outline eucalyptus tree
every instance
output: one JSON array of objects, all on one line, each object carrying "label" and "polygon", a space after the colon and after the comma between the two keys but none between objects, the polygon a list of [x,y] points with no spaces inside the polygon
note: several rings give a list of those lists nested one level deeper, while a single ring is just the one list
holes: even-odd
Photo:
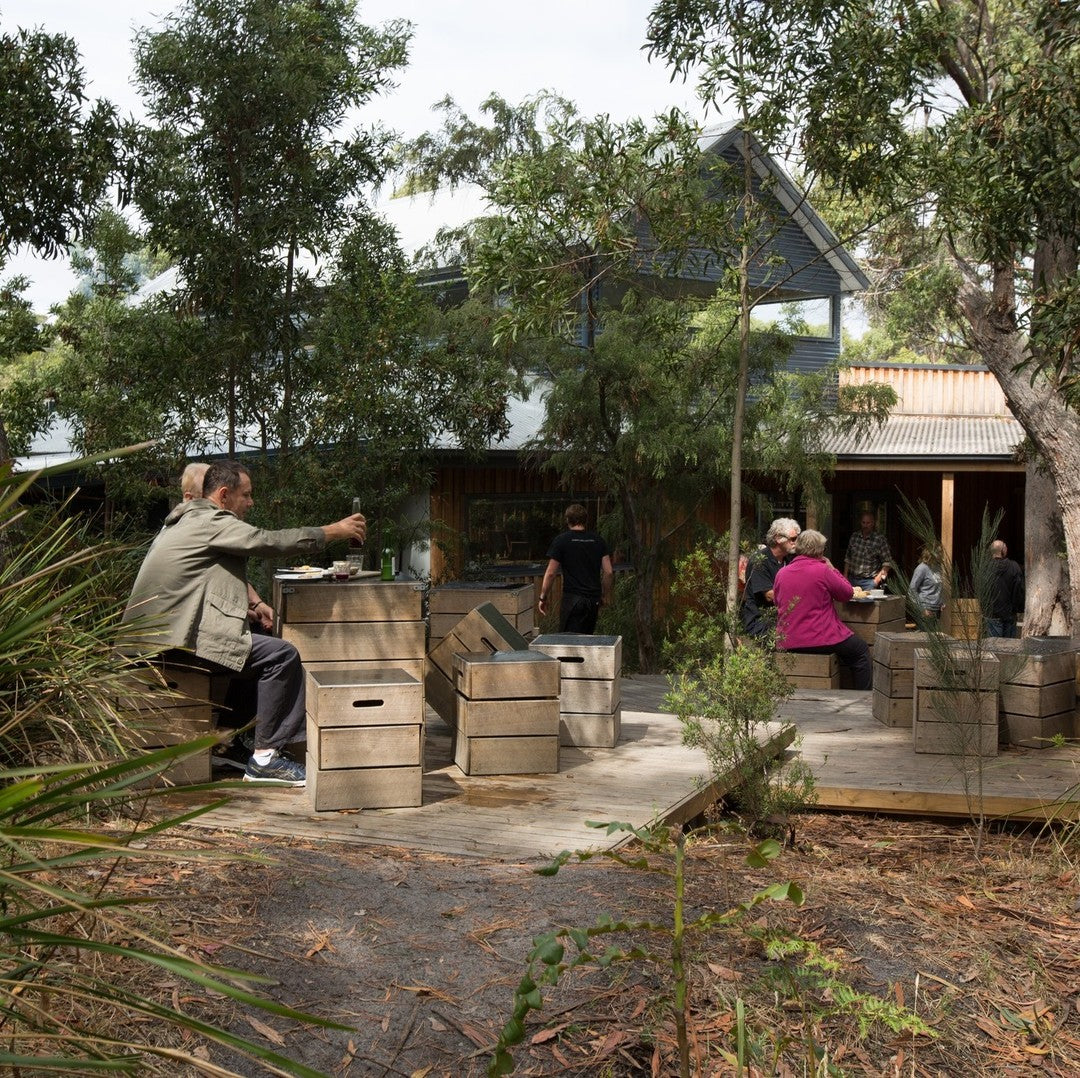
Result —
[{"label": "eucalyptus tree", "polygon": [[[413,191],[466,182],[481,184],[491,210],[460,237],[472,295],[491,303],[495,339],[529,344],[546,393],[544,422],[533,449],[568,482],[611,495],[617,510],[607,523],[635,570],[635,623],[641,668],[654,669],[657,658],[653,625],[655,586],[673,539],[690,531],[700,507],[732,479],[733,443],[747,440],[759,465],[795,482],[787,463],[762,445],[786,436],[773,412],[755,406],[742,432],[732,432],[740,398],[737,308],[723,298],[710,303],[717,282],[745,250],[745,205],[724,164],[703,162],[698,129],[679,114],[617,125],[605,117],[584,120],[567,101],[543,94],[515,108],[496,96],[485,102],[486,126],[444,101],[445,126],[406,148],[407,188]],[[741,353],[761,385],[760,404],[791,397],[769,393],[789,345],[781,334],[746,331]],[[820,421],[825,402],[819,393],[813,413]],[[811,452],[802,461],[825,463]]]},{"label": "eucalyptus tree", "polygon": [[149,241],[171,252],[182,274],[185,300],[206,322],[213,344],[186,372],[202,389],[205,418],[222,423],[230,453],[235,450],[240,428],[255,428],[262,446],[276,446],[285,456],[305,435],[296,368],[305,348],[304,325],[320,301],[310,265],[331,253],[365,209],[361,191],[383,178],[389,135],[349,125],[353,112],[392,85],[391,74],[405,63],[410,28],[400,21],[375,29],[358,21],[354,0],[187,0],[160,28],[139,33],[135,50],[136,77],[154,126],[144,129],[134,197],[147,222]]},{"label": "eucalyptus tree", "polygon": [[[649,16],[650,49],[683,74],[695,73],[703,99],[719,103],[730,94],[736,43],[758,82],[753,97],[767,144],[771,135],[794,139],[807,167],[830,177],[841,190],[856,195],[891,223],[893,250],[903,252],[904,231],[890,212],[908,212],[913,232],[939,251],[952,279],[952,302],[966,343],[994,373],[1052,479],[1065,536],[1074,635],[1080,606],[1080,421],[1075,363],[1080,281],[1077,271],[1080,230],[1080,18],[1075,4],[1046,0],[846,0],[840,3],[800,0],[783,6],[752,0],[660,0]],[[1053,586],[1031,588],[1025,631],[1046,632]],[[1052,570],[1056,558],[1048,550],[1037,564]]]}]

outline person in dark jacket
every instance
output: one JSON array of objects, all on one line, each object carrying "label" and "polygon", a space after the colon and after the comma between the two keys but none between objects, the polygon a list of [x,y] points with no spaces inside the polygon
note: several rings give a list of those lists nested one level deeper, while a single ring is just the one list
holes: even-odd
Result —
[{"label": "person in dark jacket", "polygon": [[295,645],[271,636],[251,633],[246,568],[248,557],[319,553],[332,540],[366,537],[366,521],[362,514],[353,514],[331,525],[270,531],[251,526],[243,520],[253,504],[250,474],[234,461],[219,461],[207,468],[202,497],[182,502],[172,510],[151,545],[139,571],[122,621],[129,626],[127,648],[154,654],[176,648],[192,654],[209,670],[255,680],[258,703],[253,754],[244,771],[246,782],[286,782],[298,787],[306,784],[305,768],[281,755],[280,748],[299,739],[305,726],[304,672]]},{"label": "person in dark jacket", "polygon": [[990,544],[989,585],[989,610],[985,617],[987,635],[991,637],[1018,638],[1019,634],[1017,619],[1023,612],[1025,604],[1025,589],[1023,572],[1018,563],[1007,557],[1007,547],[1004,541],[996,540]]}]

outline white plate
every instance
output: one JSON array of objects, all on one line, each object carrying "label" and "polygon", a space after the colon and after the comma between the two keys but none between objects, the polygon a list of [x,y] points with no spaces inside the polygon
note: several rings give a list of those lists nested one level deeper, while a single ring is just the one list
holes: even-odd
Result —
[{"label": "white plate", "polygon": [[867,595],[871,598],[885,598],[886,592],[882,589],[872,589],[867,592]]},{"label": "white plate", "polygon": [[275,574],[277,579],[289,580],[320,579],[326,575],[326,571],[321,569],[315,569],[306,571],[290,570],[277,570]]}]

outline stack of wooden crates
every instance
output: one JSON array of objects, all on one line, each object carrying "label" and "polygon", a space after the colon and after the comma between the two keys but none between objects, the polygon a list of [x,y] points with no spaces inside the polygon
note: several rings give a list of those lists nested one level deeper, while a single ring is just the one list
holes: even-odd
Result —
[{"label": "stack of wooden crates", "polygon": [[535,652],[519,650],[476,654],[454,654],[452,658],[454,694],[453,760],[466,775],[496,775],[550,773],[558,772],[560,666],[557,660]]},{"label": "stack of wooden crates", "polygon": [[[203,669],[159,661],[132,668],[115,703],[123,725],[118,737],[132,748],[149,751],[181,744],[212,733],[215,727],[212,700],[221,703],[229,680],[223,676],[213,676]],[[207,748],[177,760],[157,776],[148,780],[149,785],[189,785],[212,781],[211,749]]]},{"label": "stack of wooden crates", "polygon": [[915,649],[926,648],[929,634],[925,632],[888,632],[877,632],[873,647],[872,714],[877,721],[888,727],[912,727],[914,719],[914,679]]},{"label": "stack of wooden crates", "polygon": [[1031,637],[1022,639],[986,638],[982,647],[1000,660],[1000,738],[1002,742],[1034,748],[1049,748],[1056,737],[1073,737],[1075,733],[1077,650],[1073,640],[1064,638]]},{"label": "stack of wooden crates", "polygon": [[451,729],[453,760],[466,774],[512,774],[556,772],[558,764],[559,699],[559,662],[529,651],[528,641],[491,602],[485,602],[458,618],[428,655],[425,677],[426,700]]},{"label": "stack of wooden crates", "polygon": [[367,578],[349,581],[275,581],[274,597],[281,637],[297,646],[307,674],[308,730],[307,789],[316,810],[416,806],[421,804],[424,726],[423,672],[426,629],[422,616],[422,586],[404,582],[386,582]]},{"label": "stack of wooden crates", "polygon": [[609,636],[557,633],[541,635],[532,641],[530,648],[558,660],[561,673],[559,696],[559,740],[564,746],[613,748],[617,743],[621,732],[621,714],[620,679],[622,663],[622,636]]},{"label": "stack of wooden crates", "polygon": [[1000,662],[993,654],[957,641],[944,651],[916,648],[914,655],[914,720],[913,739],[915,752],[987,757],[996,755],[998,744],[998,694]]}]

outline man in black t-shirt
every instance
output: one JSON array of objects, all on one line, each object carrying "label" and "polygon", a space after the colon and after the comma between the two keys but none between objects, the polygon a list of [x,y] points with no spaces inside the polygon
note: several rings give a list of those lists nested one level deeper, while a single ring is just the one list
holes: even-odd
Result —
[{"label": "man in black t-shirt", "polygon": [[568,530],[554,538],[548,553],[548,563],[541,586],[538,608],[542,617],[548,613],[547,605],[555,577],[561,568],[563,579],[563,590],[560,613],[560,632],[590,634],[594,632],[600,606],[610,604],[613,572],[610,556],[604,541],[597,533],[586,530],[587,512],[583,506],[574,503],[564,512]]}]

